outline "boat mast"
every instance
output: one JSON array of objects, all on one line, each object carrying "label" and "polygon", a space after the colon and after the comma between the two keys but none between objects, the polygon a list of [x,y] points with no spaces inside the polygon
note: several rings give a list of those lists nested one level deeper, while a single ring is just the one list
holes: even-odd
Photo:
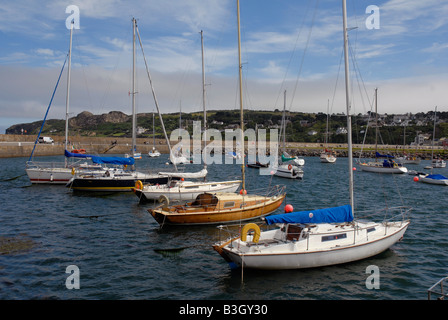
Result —
[{"label": "boat mast", "polygon": [[282,144],[283,142],[282,148],[284,153],[286,150],[286,90],[284,90],[284,105],[282,119],[283,138]]},{"label": "boat mast", "polygon": [[155,116],[153,111],[153,151],[155,151]]},{"label": "boat mast", "polygon": [[132,19],[133,25],[133,65],[132,86],[132,93],[131,91],[132,97],[132,145],[131,156],[134,156],[134,152],[136,152],[136,120],[135,99],[135,58],[136,54],[135,49],[136,36],[135,32],[136,24],[136,19],[134,18]]},{"label": "boat mast", "polygon": [[352,143],[352,139],[351,116],[351,104],[349,92],[350,85],[349,74],[348,46],[348,38],[347,21],[346,4],[346,0],[342,0],[343,16],[343,26],[344,48],[345,72],[346,100],[347,124],[348,152],[348,158],[349,180],[349,188],[350,204],[354,213],[354,204],[353,181],[353,164]]},{"label": "boat mast", "polygon": [[[71,63],[72,43],[72,35],[74,27],[74,20],[72,20],[70,28],[70,32],[69,51],[68,62],[67,83],[66,106],[66,113],[65,134],[65,150],[69,149],[68,148],[68,131],[69,111],[69,101],[70,85]],[[67,167],[67,159],[65,156],[65,164]]]},{"label": "boat mast", "polygon": [[238,36],[238,57],[239,79],[239,83],[240,105],[240,116],[241,138],[241,142],[243,151],[241,156],[242,156],[242,185],[243,195],[245,192],[245,169],[244,162],[245,164],[244,153],[245,148],[244,139],[244,126],[243,107],[242,84],[242,74],[241,51],[241,43],[240,20],[240,11],[239,0],[237,0],[237,14]]},{"label": "boat mast", "polygon": [[432,150],[431,155],[431,174],[433,169],[434,165],[432,162],[434,158],[433,153],[434,155],[434,145],[435,135],[436,121],[437,105],[435,108],[434,118],[433,133],[433,134],[431,150]]},{"label": "boat mast", "polygon": [[[207,137],[206,135],[207,125],[206,103],[205,101],[206,97],[205,92],[205,76],[204,55],[204,49],[203,36],[203,32],[201,29],[200,33],[201,37],[201,46],[202,66],[202,85],[203,89],[202,92],[203,112],[203,118],[204,124],[203,128],[204,132],[203,137],[204,143],[203,154],[206,156]],[[207,165],[206,159],[203,159],[204,163],[204,167],[208,166]]]},{"label": "boat mast", "polygon": [[377,88],[375,88],[375,124],[376,122],[375,127],[375,156],[378,149],[378,121],[377,104]]},{"label": "boat mast", "polygon": [[329,126],[329,98],[327,101],[327,117],[326,126],[325,143],[325,147],[327,147],[328,142],[328,138],[329,132],[328,134]]}]

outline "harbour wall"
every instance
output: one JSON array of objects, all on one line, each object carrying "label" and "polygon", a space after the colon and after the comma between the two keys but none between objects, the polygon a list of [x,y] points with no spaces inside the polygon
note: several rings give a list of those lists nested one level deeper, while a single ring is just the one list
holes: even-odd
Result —
[{"label": "harbour wall", "polygon": [[[70,146],[72,147],[85,149],[87,154],[124,154],[131,152],[132,138],[94,137],[89,137],[79,136],[69,138]],[[26,135],[12,135],[0,134],[0,158],[21,157],[29,157],[34,147],[36,136]],[[290,155],[305,156],[319,156],[324,146],[319,143],[286,143],[286,150]],[[34,152],[34,157],[43,156],[64,155],[64,141],[65,137],[59,136],[51,136],[54,140],[54,144],[37,143]],[[396,155],[401,155],[405,152],[417,155],[423,159],[431,159],[431,150],[430,146],[420,146],[405,149],[403,146],[390,145],[382,146],[380,151]],[[375,145],[353,145],[353,156],[367,158],[374,157],[375,151]],[[137,138],[137,150],[143,154],[147,154],[153,147],[153,141],[143,138]],[[347,157],[347,144],[328,144],[327,148],[334,150],[337,156],[342,157]],[[167,144],[164,139],[156,139],[156,148],[162,153],[169,154],[169,149]],[[434,152],[435,157],[448,158],[448,150],[441,147],[437,147]],[[172,148],[178,142],[170,142]],[[190,149],[193,150],[192,144]]]}]

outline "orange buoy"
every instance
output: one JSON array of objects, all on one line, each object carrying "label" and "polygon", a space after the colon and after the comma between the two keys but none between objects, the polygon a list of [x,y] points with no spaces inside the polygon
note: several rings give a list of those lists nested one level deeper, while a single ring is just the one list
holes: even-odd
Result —
[{"label": "orange buoy", "polygon": [[293,212],[293,206],[291,204],[287,204],[284,209],[285,213],[288,213]]}]

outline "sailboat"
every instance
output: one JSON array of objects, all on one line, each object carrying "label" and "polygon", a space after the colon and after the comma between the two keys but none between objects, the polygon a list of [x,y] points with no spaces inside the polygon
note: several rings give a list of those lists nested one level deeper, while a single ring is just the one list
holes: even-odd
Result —
[{"label": "sailboat", "polygon": [[[440,174],[433,174],[433,168],[438,168],[446,166],[445,162],[441,159],[434,159],[433,151],[434,149],[435,128],[436,122],[437,107],[435,108],[434,119],[434,124],[432,144],[432,150],[431,163],[432,165],[430,166],[431,172],[430,174],[424,174],[422,173],[417,176],[419,177],[414,177],[415,181],[420,181],[425,183],[441,185],[448,185],[448,178]],[[435,161],[433,160],[439,160],[439,162]]]},{"label": "sailboat", "polygon": [[[421,158],[415,155],[411,155],[404,152],[403,156],[397,157],[396,159],[398,163],[405,164],[420,164],[421,160]],[[404,132],[403,137],[404,135],[403,142],[403,148],[405,148],[406,144],[406,126],[404,126]]]},{"label": "sailboat", "polygon": [[375,161],[363,162],[359,163],[362,171],[379,173],[383,173],[402,174],[408,172],[407,168],[401,164],[394,161],[394,156],[382,154],[378,152],[377,139],[378,141],[378,124],[377,101],[377,87],[375,90],[375,106],[376,122],[375,129],[376,127],[375,144]]},{"label": "sailboat", "polygon": [[348,159],[350,204],[331,208],[289,213],[269,216],[264,218],[267,225],[279,224],[279,228],[262,232],[258,224],[248,223],[242,227],[240,235],[217,243],[212,247],[233,267],[264,269],[294,269],[309,268],[333,265],[355,261],[376,255],[386,250],[402,238],[410,222],[404,218],[409,211],[401,210],[401,221],[390,221],[379,223],[354,220],[354,213],[352,137],[349,86],[348,43],[346,16],[346,1],[343,0],[343,18],[346,98],[348,137]]},{"label": "sailboat", "polygon": [[425,167],[426,168],[432,169],[433,168],[442,168],[446,167],[446,162],[442,159],[439,158],[435,159],[434,156],[434,147],[435,133],[436,123],[437,115],[436,117],[437,110],[437,106],[435,109],[434,119],[433,132],[433,134],[431,152],[431,166]]},{"label": "sailboat", "polygon": [[151,149],[148,153],[148,156],[152,158],[157,157],[158,157],[162,154],[156,149],[155,144],[155,116],[153,112],[153,144],[152,151]]},{"label": "sailboat", "polygon": [[[64,161],[56,162],[37,162],[32,160],[35,147],[39,139],[40,132],[35,142],[33,150],[26,164],[25,170],[32,184],[66,184],[72,177],[72,172],[74,168],[78,171],[91,172],[89,171],[100,172],[104,172],[104,168],[99,164],[93,164],[80,159],[79,161],[69,163],[67,157],[65,157]],[[70,30],[70,34],[69,49],[67,57],[68,62],[67,81],[66,104],[65,135],[65,152],[68,148],[68,133],[69,111],[69,103],[71,64],[72,43],[73,27],[73,20],[72,23],[72,27]],[[47,115],[52,101],[65,65],[65,61],[62,68],[48,108]],[[45,120],[44,121],[41,130],[42,130]]]},{"label": "sailboat", "polygon": [[284,105],[281,125],[283,141],[282,152],[281,160],[277,167],[274,167],[274,175],[280,177],[294,179],[303,179],[304,173],[302,169],[297,166],[304,166],[304,160],[296,157],[291,157],[286,151],[286,89],[284,92]]},{"label": "sailboat", "polygon": [[[119,167],[112,168],[101,173],[93,173],[74,172],[72,177],[65,186],[72,190],[89,191],[96,191],[129,192],[133,190],[137,181],[141,181],[142,183],[165,184],[174,178],[160,173],[145,173],[136,171],[134,167],[135,161],[133,156],[127,157],[91,157],[99,163],[102,163],[118,165]],[[135,18],[132,19],[133,29],[133,68],[132,95],[135,96],[135,51],[136,31],[137,23]],[[135,125],[136,125],[135,108],[135,100],[133,97],[133,138],[131,152],[136,152]],[[175,179],[181,179],[178,175]]]},{"label": "sailboat", "polygon": [[[158,200],[166,205],[173,200],[183,201],[196,199],[198,195],[208,192],[216,193],[217,192],[227,192],[229,193],[236,192],[242,182],[240,180],[209,182],[200,182],[184,181],[183,177],[181,180],[174,180],[162,185],[147,184],[145,185],[141,182],[137,180],[134,192],[141,202],[153,200]],[[205,155],[206,143],[207,118],[206,115],[205,90],[205,79],[203,47],[203,33],[201,30],[202,64],[202,88],[203,94],[204,140],[204,153]],[[207,172],[207,164],[205,162],[203,171]],[[197,179],[197,174],[191,174],[190,176]],[[187,173],[182,176],[184,177],[188,177]]]},{"label": "sailboat", "polygon": [[[195,200],[182,205],[162,205],[161,207],[153,209],[148,209],[148,211],[161,226],[168,225],[192,225],[215,224],[228,223],[249,220],[268,215],[278,209],[286,197],[285,186],[276,185],[265,191],[264,195],[251,194],[246,190],[245,181],[245,161],[242,161],[242,189],[237,193],[229,193],[221,192],[213,193],[209,192],[199,194]],[[240,120],[241,132],[244,132],[242,82],[240,23],[239,0],[237,0],[238,45],[238,51],[240,114]],[[241,134],[241,143],[244,147],[244,134]]]},{"label": "sailboat", "polygon": [[328,101],[327,108],[327,119],[326,126],[325,145],[324,150],[321,152],[320,157],[320,161],[323,163],[335,163],[337,158],[336,157],[335,153],[332,151],[327,149],[328,140],[329,130],[329,103]]}]

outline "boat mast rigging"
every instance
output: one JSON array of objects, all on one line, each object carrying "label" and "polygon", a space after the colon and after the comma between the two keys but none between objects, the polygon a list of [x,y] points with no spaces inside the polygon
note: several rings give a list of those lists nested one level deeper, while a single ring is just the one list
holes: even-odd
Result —
[{"label": "boat mast rigging", "polygon": [[351,103],[349,91],[350,86],[349,71],[348,46],[348,38],[347,21],[346,4],[346,0],[342,0],[343,20],[343,27],[344,49],[345,73],[346,101],[347,122],[347,126],[348,150],[348,155],[349,177],[349,190],[350,204],[352,208],[353,215],[355,211],[354,206],[353,176],[353,164],[352,141],[351,113]]}]

